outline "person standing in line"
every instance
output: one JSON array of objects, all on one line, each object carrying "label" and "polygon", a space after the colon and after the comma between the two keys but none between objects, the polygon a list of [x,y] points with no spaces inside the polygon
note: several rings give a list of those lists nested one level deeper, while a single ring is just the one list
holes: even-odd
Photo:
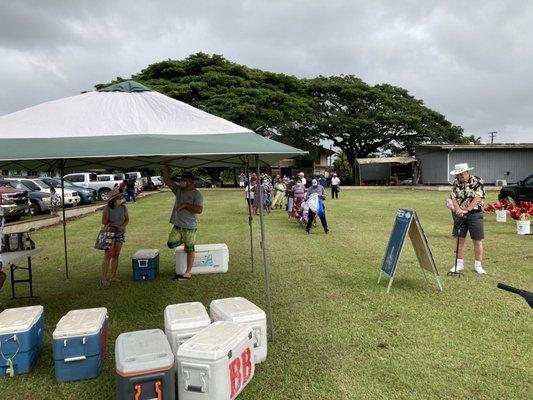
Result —
[{"label": "person standing in line", "polygon": [[482,179],[469,173],[474,169],[469,167],[467,163],[464,163],[455,165],[455,169],[449,173],[456,176],[452,186],[452,192],[451,199],[453,204],[454,212],[453,216],[454,222],[452,234],[458,240],[456,265],[449,271],[462,271],[464,268],[464,247],[467,231],[468,231],[473,242],[475,256],[474,269],[478,274],[482,275],[487,273],[482,266],[484,230],[483,215],[483,200],[486,196]]},{"label": "person standing in line", "polygon": [[[124,204],[124,196],[117,186],[110,191],[107,204],[103,210],[102,217],[102,224],[108,228],[107,236],[110,241],[110,246],[105,251],[102,262],[101,275],[101,284],[102,288],[107,288],[113,282],[118,282],[117,273],[120,253],[125,240],[126,227],[129,222],[128,210]],[[108,270],[111,265],[111,278],[108,278]]]},{"label": "person standing in line", "polygon": [[300,219],[301,207],[305,197],[306,188],[304,184],[300,175],[299,175],[295,183],[292,187],[293,201],[293,208],[291,216],[297,219]]},{"label": "person standing in line", "polygon": [[340,180],[335,172],[333,175],[331,181],[331,187],[332,199],[334,198],[338,199],[339,188],[340,184]]},{"label": "person standing in line", "polygon": [[276,208],[282,209],[284,204],[285,195],[286,189],[286,185],[284,181],[280,179],[278,174],[278,176],[277,181],[274,186],[275,190],[275,196],[273,202],[273,207]]},{"label": "person standing in line", "polygon": [[292,217],[294,199],[292,189],[294,185],[295,181],[295,177],[291,177],[288,181],[286,185],[286,198],[287,196],[286,203],[287,201],[286,209],[289,219]]},{"label": "person standing in line", "polygon": [[[313,224],[316,215],[318,215],[320,219],[325,233],[328,234],[329,230],[326,219],[325,212],[325,207],[320,213],[318,209],[318,204],[326,198],[325,194],[325,190],[323,186],[319,185],[317,180],[313,178],[312,183],[305,196],[306,201],[310,202],[316,201],[316,207],[309,206],[308,214],[308,218],[307,222],[306,231],[309,234]],[[315,199],[312,197],[318,197]]]},{"label": "person standing in line", "polygon": [[129,202],[136,202],[136,179],[132,176],[128,176],[128,177],[125,184],[126,190],[126,200]]},{"label": "person standing in line", "polygon": [[246,174],[245,176],[244,172],[240,172],[242,173],[239,176],[239,187],[242,189],[244,189],[246,184]]},{"label": "person standing in line", "polygon": [[247,204],[252,207],[253,206],[254,196],[254,191],[255,181],[251,181],[253,180],[251,178],[245,188],[245,196]]},{"label": "person standing in line", "polygon": [[300,172],[298,175],[298,176],[300,179],[301,183],[305,186],[307,185],[307,181],[303,172]]},{"label": "person standing in line", "polygon": [[195,254],[195,246],[198,223],[198,215],[203,212],[203,196],[194,186],[194,177],[191,173],[186,171],[181,174],[181,178],[178,185],[171,178],[168,162],[165,162],[163,172],[163,179],[166,185],[171,189],[175,196],[175,201],[170,220],[173,227],[169,235],[167,243],[168,248],[173,249],[183,244],[187,257],[187,269],[182,275],[176,274],[174,279],[183,280],[189,280],[192,275],[192,269],[194,264]]}]

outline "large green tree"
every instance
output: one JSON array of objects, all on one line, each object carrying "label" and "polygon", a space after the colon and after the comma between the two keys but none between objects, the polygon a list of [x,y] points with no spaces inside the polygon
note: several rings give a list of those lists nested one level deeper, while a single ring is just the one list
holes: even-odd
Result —
[{"label": "large green tree", "polygon": [[423,102],[410,95],[407,90],[387,84],[370,86],[357,77],[349,76],[319,77],[307,81],[307,92],[314,103],[315,117],[309,128],[315,137],[330,140],[345,154],[352,171],[352,177],[357,183],[356,158],[364,158],[376,153],[388,152],[413,154],[416,144],[431,142],[463,142],[462,128],[453,125],[442,115],[424,106]]}]

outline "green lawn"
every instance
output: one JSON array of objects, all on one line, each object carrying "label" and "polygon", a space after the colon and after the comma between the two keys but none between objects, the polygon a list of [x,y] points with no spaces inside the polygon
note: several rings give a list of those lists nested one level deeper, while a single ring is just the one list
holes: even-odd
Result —
[{"label": "green lawn", "polygon": [[[533,290],[533,236],[519,237],[513,222],[497,224],[493,215],[486,215],[486,277],[473,273],[473,258],[470,242],[466,258],[467,270],[463,278],[446,277],[444,272],[454,264],[454,242],[450,235],[450,214],[444,206],[445,193],[404,190],[400,191],[343,190],[339,200],[327,202],[331,234],[327,236],[318,228],[309,236],[293,221],[288,221],[285,212],[276,211],[266,217],[267,222],[277,342],[270,345],[268,360],[257,367],[255,377],[239,398],[252,399],[533,399],[533,327],[532,310],[517,296],[495,289],[498,281]],[[242,193],[235,191],[205,191],[205,207],[198,236],[199,243],[227,242],[230,250],[230,271],[226,274],[194,277],[189,283],[170,280],[174,270],[173,253],[164,249],[169,228],[168,218],[173,202],[172,194],[164,193],[142,199],[130,207],[130,224],[120,269],[121,283],[106,291],[98,290],[98,277],[101,253],[92,249],[101,218],[98,214],[68,223],[71,278],[65,281],[63,268],[62,229],[58,227],[34,233],[34,240],[46,249],[34,262],[34,291],[39,297],[33,300],[10,300],[9,281],[0,293],[0,308],[44,304],[46,317],[46,348],[32,374],[2,379],[0,385],[1,399],[109,399],[114,397],[114,341],[120,332],[163,327],[163,310],[167,304],[201,300],[207,307],[212,299],[242,295],[264,308],[265,304],[261,263],[252,274],[250,267],[247,216]],[[68,309],[107,306],[110,318],[109,354],[100,377],[96,380],[59,384],[55,382],[52,361],[51,338],[55,324]],[[425,283],[410,245],[406,246],[391,293],[386,295],[386,282],[377,284],[380,263],[398,207],[410,207],[417,211],[430,243],[444,286],[442,294]],[[158,280],[148,283],[136,283],[131,280],[130,256],[139,248],[160,248],[162,269]],[[259,244],[257,220],[255,221],[255,244]]]}]

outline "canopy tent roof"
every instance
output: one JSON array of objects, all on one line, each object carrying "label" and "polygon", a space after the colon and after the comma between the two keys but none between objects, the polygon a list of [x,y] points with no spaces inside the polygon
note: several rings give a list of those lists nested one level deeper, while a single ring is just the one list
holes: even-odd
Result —
[{"label": "canopy tent roof", "polygon": [[258,135],[250,130],[154,91],[134,81],[126,81],[103,89],[44,103],[0,117],[0,169],[26,169],[30,170],[49,169],[63,162],[65,170],[89,168],[148,168],[158,166],[165,160],[170,160],[171,165],[183,167],[212,166],[240,166],[244,164],[244,155],[258,154],[262,163],[270,164],[281,159],[306,153],[300,150]]}]

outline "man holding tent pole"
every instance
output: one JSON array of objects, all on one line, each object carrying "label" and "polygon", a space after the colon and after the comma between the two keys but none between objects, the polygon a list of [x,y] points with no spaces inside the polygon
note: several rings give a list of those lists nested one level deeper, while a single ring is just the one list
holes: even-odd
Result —
[{"label": "man holding tent pole", "polygon": [[195,257],[195,245],[198,217],[203,211],[203,198],[200,192],[194,186],[194,176],[189,172],[182,172],[179,185],[171,179],[168,162],[164,162],[163,181],[172,191],[176,197],[170,221],[174,225],[169,235],[167,246],[172,249],[177,247],[183,244],[185,252],[187,253],[187,267],[186,272],[180,275],[176,274],[174,279],[183,280],[190,280]]}]

